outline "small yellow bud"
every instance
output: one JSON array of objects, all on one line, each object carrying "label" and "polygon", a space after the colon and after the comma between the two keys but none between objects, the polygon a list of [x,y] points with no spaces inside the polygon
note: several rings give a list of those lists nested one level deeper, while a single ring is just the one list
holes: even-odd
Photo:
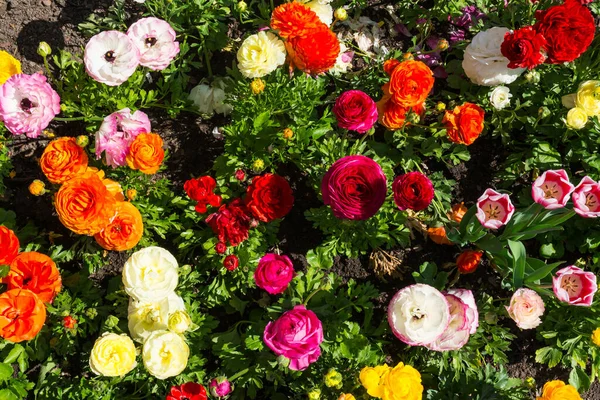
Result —
[{"label": "small yellow bud", "polygon": [[412,53],[408,52],[406,53],[404,53],[402,57],[403,57],[403,60],[412,60],[414,59],[414,55]]},{"label": "small yellow bud", "polygon": [[35,179],[29,186],[29,191],[32,195],[36,196],[40,196],[46,193],[44,181],[43,183],[42,181]]},{"label": "small yellow bud", "polygon": [[55,133],[47,130],[44,130],[42,133],[48,138],[54,138],[56,136]]},{"label": "small yellow bud", "polygon": [[336,19],[340,21],[344,21],[348,18],[347,11],[343,8],[339,7],[341,8],[336,9],[334,13],[335,20]]},{"label": "small yellow bud", "polygon": [[592,341],[595,345],[600,347],[600,328],[598,328],[594,330],[591,337]]},{"label": "small yellow bud", "polygon": [[406,116],[406,122],[408,123],[417,124],[420,122],[421,118],[417,113],[411,110]]},{"label": "small yellow bud", "polygon": [[88,136],[84,135],[79,135],[76,139],[76,144],[81,147],[85,147],[89,144],[89,140]]},{"label": "small yellow bud", "polygon": [[333,387],[337,388],[341,388],[343,379],[342,375],[337,371],[333,368],[331,368],[324,377],[324,382],[327,387],[333,388]]},{"label": "small yellow bud", "polygon": [[258,159],[253,162],[253,166],[252,167],[255,172],[260,172],[265,168],[265,164],[263,160],[262,159]]},{"label": "small yellow bud", "polygon": [[531,389],[534,389],[536,386],[535,379],[532,377],[527,377],[525,381],[526,385]]},{"label": "small yellow bud", "polygon": [[289,140],[293,138],[294,134],[294,132],[289,128],[285,128],[282,134],[282,135],[284,139]]},{"label": "small yellow bud", "polygon": [[438,102],[436,105],[436,110],[440,112],[445,111],[446,109],[446,104],[442,102]]},{"label": "small yellow bud", "polygon": [[441,51],[447,50],[449,47],[449,42],[445,39],[440,39],[437,44],[437,49]]},{"label": "small yellow bud", "polygon": [[308,393],[308,399],[311,400],[319,400],[321,397],[321,393],[320,389],[314,389],[309,392]]},{"label": "small yellow bud", "polygon": [[250,86],[252,91],[254,95],[257,95],[263,92],[265,88],[265,83],[262,79],[258,78],[257,78],[252,81]]},{"label": "small yellow bud", "polygon": [[12,179],[16,176],[16,172],[17,171],[13,170],[9,173],[9,177]]},{"label": "small yellow bud", "polygon": [[50,45],[46,42],[43,41],[39,43],[38,46],[37,52],[40,56],[45,57],[49,56],[52,52]]},{"label": "small yellow bud", "polygon": [[239,1],[237,4],[237,9],[240,13],[244,13],[247,9],[247,3],[244,1]]},{"label": "small yellow bud", "polygon": [[137,196],[137,190],[133,189],[128,189],[126,193],[128,199],[131,201],[135,200],[135,199]]}]

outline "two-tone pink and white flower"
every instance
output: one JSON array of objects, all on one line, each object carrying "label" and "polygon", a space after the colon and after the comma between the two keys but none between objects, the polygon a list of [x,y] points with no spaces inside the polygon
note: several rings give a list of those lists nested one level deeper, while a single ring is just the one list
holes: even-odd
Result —
[{"label": "two-tone pink and white flower", "polygon": [[451,289],[446,292],[449,294],[455,296],[461,300],[467,307],[466,316],[470,334],[474,334],[476,332],[479,325],[479,315],[478,310],[474,296],[471,290],[463,289]]},{"label": "two-tone pink and white flower", "polygon": [[477,211],[476,215],[478,219],[485,228],[492,229],[498,229],[508,223],[515,211],[515,207],[512,203],[508,194],[502,194],[492,189],[488,188],[481,197],[477,200]]},{"label": "two-tone pink and white flower", "polygon": [[519,328],[524,329],[532,329],[537,327],[542,322],[540,317],[544,314],[545,308],[542,298],[533,290],[525,288],[521,288],[516,290],[511,298],[509,307],[506,308],[510,318],[514,320]]},{"label": "two-tone pink and white flower", "polygon": [[31,75],[19,74],[11,76],[0,88],[0,118],[11,133],[15,135],[24,134],[32,139],[39,136],[56,115],[60,113],[60,98],[57,92],[48,84],[45,76],[38,73]]},{"label": "two-tone pink and white flower", "polygon": [[428,349],[436,351],[446,351],[457,350],[463,347],[468,342],[470,335],[470,327],[467,312],[469,308],[461,299],[454,295],[446,293],[445,296],[449,304],[450,320],[449,325],[439,338],[430,344],[425,345]]},{"label": "two-tone pink and white flower", "polygon": [[532,197],[535,202],[550,210],[564,207],[569,200],[572,193],[575,187],[570,182],[567,174],[565,170],[561,169],[562,170],[550,170],[546,171],[535,180],[532,186]]},{"label": "two-tone pink and white flower", "polygon": [[123,33],[114,30],[102,32],[92,37],[86,45],[84,55],[84,61],[87,73],[95,80],[110,86],[118,86],[127,80],[135,71],[140,62],[140,52],[130,37]]},{"label": "two-tone pink and white flower", "polygon": [[179,42],[176,41],[176,33],[168,22],[154,17],[140,19],[130,26],[127,32],[127,36],[131,39],[139,51],[140,55],[139,64],[154,70],[161,70],[165,69],[180,51]]},{"label": "two-tone pink and white flower", "polygon": [[124,166],[126,163],[126,156],[128,155],[131,144],[139,134],[151,132],[151,124],[147,115],[143,112],[138,110],[132,114],[130,108],[125,108],[109,115],[104,120],[96,134],[95,145],[96,156],[99,160],[103,152],[105,154],[106,164],[113,167]]},{"label": "two-tone pink and white flower", "polygon": [[553,290],[558,300],[572,305],[581,306],[591,306],[594,295],[598,288],[596,275],[592,272],[586,271],[574,266],[569,266],[558,270],[553,279]]},{"label": "two-tone pink and white flower", "polygon": [[577,186],[572,193],[573,207],[575,212],[585,218],[596,218],[600,216],[600,183],[595,181],[588,176],[585,176]]}]

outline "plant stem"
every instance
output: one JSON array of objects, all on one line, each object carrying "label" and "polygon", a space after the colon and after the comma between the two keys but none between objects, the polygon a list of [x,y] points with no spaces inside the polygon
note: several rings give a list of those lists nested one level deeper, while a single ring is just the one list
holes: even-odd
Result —
[{"label": "plant stem", "polygon": [[322,290],[322,288],[319,288],[311,293],[303,303],[305,307],[306,306],[307,306],[309,301],[311,300],[313,296],[317,294],[318,292]]},{"label": "plant stem", "polygon": [[247,368],[245,369],[240,371],[235,374],[228,379],[231,383],[232,382],[238,378],[242,376],[248,372],[249,372],[249,368]]}]

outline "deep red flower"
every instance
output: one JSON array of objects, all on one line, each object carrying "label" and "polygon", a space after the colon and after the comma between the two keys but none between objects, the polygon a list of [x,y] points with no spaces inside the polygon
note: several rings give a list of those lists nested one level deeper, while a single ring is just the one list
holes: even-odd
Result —
[{"label": "deep red flower", "polygon": [[207,210],[207,205],[209,204],[214,207],[220,206],[221,202],[221,196],[214,194],[214,190],[216,187],[216,183],[215,179],[209,176],[204,176],[186,181],[184,185],[184,189],[190,199],[198,202],[195,208],[198,213],[205,213]]},{"label": "deep red flower", "polygon": [[251,185],[248,187],[245,201],[248,209],[258,220],[265,222],[270,222],[276,219],[281,218],[288,214],[292,207],[294,202],[294,197],[290,186],[286,179],[278,175],[268,173],[254,178]]},{"label": "deep red flower", "polygon": [[538,32],[534,30],[532,26],[527,26],[512,32],[507,32],[504,37],[504,40],[501,46],[501,52],[509,61],[508,68],[527,68],[531,69],[538,65],[542,64],[546,59],[544,48],[546,45],[546,40],[544,36]]},{"label": "deep red flower", "polygon": [[70,316],[65,316],[63,319],[63,326],[67,329],[74,329],[77,322],[73,317],[69,315]]},{"label": "deep red flower", "polygon": [[227,256],[226,256],[223,262],[224,267],[229,271],[232,271],[238,268],[239,264],[239,260],[237,256],[235,255],[229,255]]},{"label": "deep red flower", "polygon": [[209,215],[206,222],[217,236],[220,242],[224,243],[229,242],[231,246],[236,246],[248,238],[248,232],[250,228],[250,217],[247,209],[244,203],[241,199],[235,199],[230,203],[221,206],[218,211]]},{"label": "deep red flower", "polygon": [[432,182],[423,174],[415,171],[397,177],[394,181],[392,187],[394,195],[394,200],[399,209],[402,210],[410,209],[416,211],[424,210],[429,206],[434,196],[434,188]]},{"label": "deep red flower", "polygon": [[245,172],[241,169],[237,169],[235,173],[235,178],[240,181],[243,181],[245,178]]},{"label": "deep red flower", "polygon": [[222,242],[218,242],[215,246],[215,250],[217,253],[218,254],[223,254],[226,252],[227,248],[226,244]]},{"label": "deep red flower", "polygon": [[178,386],[173,386],[170,391],[170,393],[166,395],[166,400],[207,400],[207,393],[205,388],[201,385],[193,382],[189,382]]}]

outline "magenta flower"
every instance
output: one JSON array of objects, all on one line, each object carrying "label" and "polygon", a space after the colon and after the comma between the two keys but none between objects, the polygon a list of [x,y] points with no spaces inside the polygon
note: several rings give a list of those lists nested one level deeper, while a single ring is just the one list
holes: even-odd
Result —
[{"label": "magenta flower", "polygon": [[550,210],[565,207],[574,189],[574,187],[570,182],[567,174],[565,170],[561,169],[562,170],[548,170],[536,179],[532,186],[532,197],[535,202]]},{"label": "magenta flower", "polygon": [[268,253],[260,259],[258,266],[254,274],[254,278],[256,285],[271,294],[279,294],[284,292],[293,278],[294,274],[294,270],[293,265],[289,257],[284,255],[279,255],[272,253]]},{"label": "magenta flower", "polygon": [[394,201],[400,210],[404,211],[408,209],[416,211],[420,211],[428,208],[434,197],[435,190],[431,180],[419,171],[414,171],[396,177],[392,185],[392,189],[394,196]]},{"label": "magenta flower", "polygon": [[105,31],[94,36],[90,39],[85,48],[84,61],[87,73],[95,80],[110,86],[117,86],[125,82],[135,72],[140,60],[140,52],[133,42],[126,34],[116,31]]},{"label": "magenta flower", "polygon": [[56,115],[60,113],[60,97],[47,82],[46,77],[38,73],[32,75],[20,74],[11,76],[0,88],[0,118],[4,123],[7,129],[14,135],[24,134],[28,137],[34,138],[40,135]]},{"label": "magenta flower", "polygon": [[588,218],[596,218],[600,216],[600,183],[596,182],[586,175],[572,193],[574,211],[583,217]]},{"label": "magenta flower", "polygon": [[481,197],[477,200],[477,211],[476,215],[478,219],[485,228],[492,229],[497,229],[507,224],[514,213],[515,209],[508,194],[501,194],[492,189],[488,188]]},{"label": "magenta flower", "polygon": [[373,127],[378,117],[378,112],[376,104],[367,94],[359,90],[349,90],[340,95],[336,101],[332,111],[336,118],[339,128],[355,131],[359,133],[365,133]]},{"label": "magenta flower", "polygon": [[131,25],[127,32],[127,36],[131,39],[140,52],[140,64],[153,70],[161,70],[165,69],[180,51],[179,42],[176,41],[176,33],[168,22],[154,17],[150,17],[141,19]]},{"label": "magenta flower", "polygon": [[113,167],[124,166],[126,163],[125,159],[129,151],[130,145],[139,134],[151,132],[151,125],[148,116],[143,112],[138,110],[132,114],[129,108],[125,108],[110,115],[105,118],[99,130],[96,134],[95,150],[97,159],[99,159],[104,151],[106,159],[106,164]]},{"label": "magenta flower", "polygon": [[583,306],[591,306],[594,295],[598,288],[596,275],[591,272],[587,272],[575,266],[569,266],[558,270],[553,279],[553,290],[558,300],[572,305]]},{"label": "magenta flower", "polygon": [[224,397],[228,395],[233,391],[232,386],[226,377],[219,377],[211,380],[209,384],[209,389],[212,396],[219,398]]}]

